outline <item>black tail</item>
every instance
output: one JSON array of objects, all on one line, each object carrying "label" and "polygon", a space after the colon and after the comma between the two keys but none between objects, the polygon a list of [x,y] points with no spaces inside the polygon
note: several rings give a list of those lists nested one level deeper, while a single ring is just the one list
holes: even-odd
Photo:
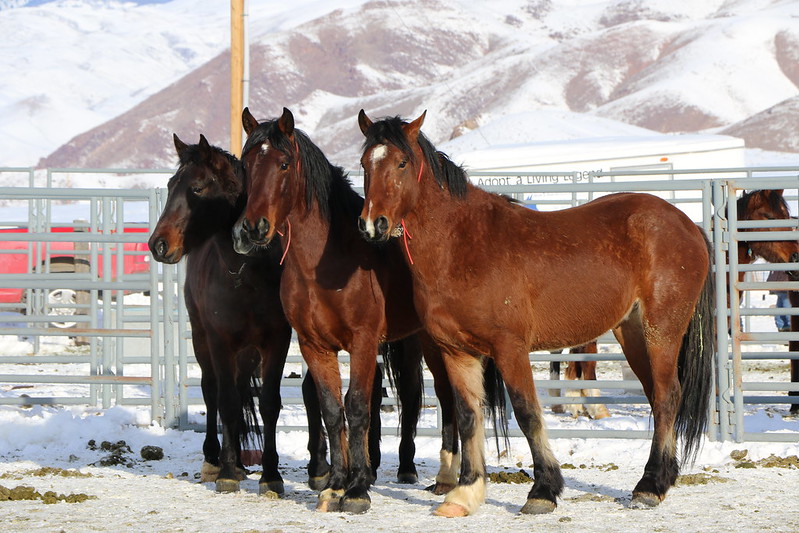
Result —
[{"label": "black tail", "polygon": [[[401,340],[382,344],[380,349],[387,372],[390,388],[395,397],[400,397],[397,393],[397,384],[423,383],[423,374],[421,350],[415,335]],[[416,413],[420,412],[423,400],[423,385],[418,395],[413,395],[410,405],[407,397],[404,402],[398,402],[401,420],[402,410],[411,410]],[[411,371],[414,375],[407,375]]]},{"label": "black tail", "polygon": [[501,438],[507,451],[510,447],[508,431],[508,423],[506,394],[504,381],[495,363],[493,358],[484,358],[484,384],[486,396],[486,400],[485,407],[486,413],[491,419],[495,435],[495,440],[498,456],[501,452],[500,443]]},{"label": "black tail", "polygon": [[704,285],[683,341],[678,362],[678,375],[682,391],[680,404],[675,423],[676,433],[683,438],[683,453],[682,460],[684,464],[694,460],[698,451],[702,435],[707,427],[710,400],[712,392],[712,374],[715,340],[715,286],[713,274],[713,255],[711,245],[705,235],[710,262]]},{"label": "black tail", "polygon": [[248,449],[263,450],[263,440],[259,423],[255,402],[255,396],[260,389],[260,381],[254,372],[249,381],[242,383],[240,390],[240,396],[242,408],[240,423],[239,441],[241,450]]}]

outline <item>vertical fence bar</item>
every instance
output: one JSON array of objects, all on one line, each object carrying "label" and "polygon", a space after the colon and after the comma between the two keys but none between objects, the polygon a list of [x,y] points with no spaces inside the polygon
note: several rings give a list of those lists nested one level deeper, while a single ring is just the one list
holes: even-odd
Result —
[{"label": "vertical fence bar", "polygon": [[[162,383],[160,377],[160,352],[159,322],[161,313],[159,284],[160,280],[159,271],[164,267],[151,261],[150,274],[150,370],[152,383],[151,388],[151,419],[163,426],[164,414],[162,395]],[[149,216],[150,234],[154,229],[160,214],[159,206],[160,189],[155,189],[150,192],[149,199]]]},{"label": "vertical fence bar", "polygon": [[176,300],[178,312],[178,336],[176,341],[178,346],[179,382],[179,415],[178,424],[181,429],[188,427],[189,422],[188,415],[189,398],[188,391],[188,356],[189,322],[182,289],[185,283],[186,265],[186,261],[181,261],[177,267],[177,273]]},{"label": "vertical fence bar", "polygon": [[733,409],[734,418],[733,437],[736,442],[742,442],[744,430],[743,423],[743,402],[741,356],[741,348],[742,334],[741,325],[739,277],[737,226],[738,219],[736,194],[737,190],[733,181],[727,182],[729,198],[727,205],[729,232],[729,252],[728,256],[729,272],[729,283],[730,335],[732,339],[732,386],[734,410]]},{"label": "vertical fence bar", "polygon": [[718,413],[719,439],[723,441],[727,440],[731,437],[730,422],[729,380],[727,367],[729,349],[727,304],[729,291],[728,286],[728,278],[725,266],[729,255],[728,240],[725,236],[726,228],[726,212],[728,198],[722,181],[715,181],[713,185],[713,196],[715,211],[713,219],[713,236],[716,270],[716,291],[717,309],[716,320],[717,338],[715,396],[716,409]]}]

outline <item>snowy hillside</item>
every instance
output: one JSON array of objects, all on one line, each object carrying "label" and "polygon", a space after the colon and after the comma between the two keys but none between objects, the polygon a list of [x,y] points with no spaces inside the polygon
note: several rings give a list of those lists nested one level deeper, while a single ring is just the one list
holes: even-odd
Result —
[{"label": "snowy hillside", "polygon": [[[354,118],[361,107],[372,116],[392,115],[415,116],[428,108],[425,131],[435,143],[452,151],[519,142],[655,132],[721,132],[745,138],[748,147],[795,152],[799,120],[799,38],[799,3],[791,1],[725,0],[506,0],[487,2],[464,0],[394,0],[383,2],[302,0],[290,4],[250,0],[251,81],[249,107],[258,118],[274,117],[284,105],[294,110],[297,122],[339,165],[355,166],[361,138]],[[0,52],[11,59],[0,66],[0,165],[31,165],[64,166],[173,166],[172,131],[191,141],[203,133],[214,143],[228,147],[229,4],[212,0],[178,0],[155,2],[103,2],[96,0],[70,0],[0,10],[0,32],[9,37],[0,42]],[[758,151],[756,162],[770,162],[773,156]]]}]

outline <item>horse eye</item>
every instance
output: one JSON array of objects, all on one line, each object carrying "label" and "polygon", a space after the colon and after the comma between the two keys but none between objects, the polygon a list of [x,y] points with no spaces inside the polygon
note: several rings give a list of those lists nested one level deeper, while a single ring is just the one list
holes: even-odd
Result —
[{"label": "horse eye", "polygon": [[776,218],[773,215],[769,214],[764,214],[765,218],[769,220],[773,220]]},{"label": "horse eye", "polygon": [[407,160],[400,161],[399,168],[405,168],[407,164]]},{"label": "horse eye", "polygon": [[200,196],[204,192],[205,188],[204,186],[195,186],[191,188],[191,192],[196,195]]},{"label": "horse eye", "polygon": [[280,169],[284,171],[288,169],[289,167],[288,163],[285,163],[285,162],[281,164]]}]

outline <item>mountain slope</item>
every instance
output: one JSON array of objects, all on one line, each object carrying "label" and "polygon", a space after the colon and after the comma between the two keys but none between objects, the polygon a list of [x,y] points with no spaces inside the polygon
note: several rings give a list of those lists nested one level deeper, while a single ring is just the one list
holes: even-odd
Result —
[{"label": "mountain slope", "polygon": [[[745,120],[799,94],[799,3],[756,0],[709,1],[622,0],[596,3],[571,0],[506,0],[488,5],[464,0],[434,1],[408,0],[370,3],[337,10],[286,30],[268,31],[251,40],[250,108],[257,117],[276,116],[285,105],[293,110],[299,124],[339,165],[356,166],[361,137],[354,118],[361,107],[373,116],[393,115],[414,116],[428,108],[425,131],[436,144],[509,115],[539,110],[580,112],[661,132],[717,131],[737,125],[736,134],[748,139],[751,146],[771,147],[762,121]],[[172,131],[189,140],[204,132],[212,142],[227,146],[228,57],[225,52],[125,113],[76,138],[40,163],[49,166],[133,166],[170,165],[174,159],[170,139]],[[786,138],[797,134],[795,122],[784,124]]]}]

